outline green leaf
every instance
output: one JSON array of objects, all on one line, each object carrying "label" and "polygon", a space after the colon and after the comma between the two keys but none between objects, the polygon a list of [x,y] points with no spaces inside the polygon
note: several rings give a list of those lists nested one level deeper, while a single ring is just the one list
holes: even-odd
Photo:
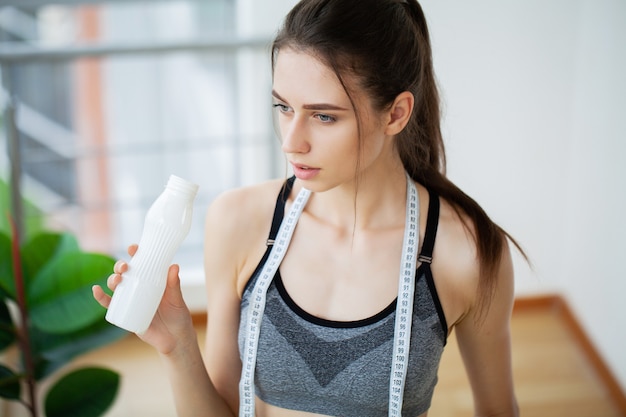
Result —
[{"label": "green leaf", "polygon": [[10,298],[15,299],[15,287],[13,267],[11,247],[11,239],[6,233],[0,233],[0,298]]},{"label": "green leaf", "polygon": [[36,235],[22,246],[21,253],[22,259],[25,288],[29,291],[31,283],[43,267],[55,258],[69,252],[79,252],[78,242],[74,236],[68,233],[61,233],[43,232]]},{"label": "green leaf", "polygon": [[51,333],[68,333],[82,329],[104,318],[105,311],[93,298],[91,289],[94,284],[105,285],[107,277],[112,273],[114,261],[111,257],[103,255],[78,252],[73,252],[57,256],[42,268],[39,274],[33,279],[31,289],[28,295],[28,302],[32,324],[43,331]]},{"label": "green leaf", "polygon": [[86,328],[79,331],[65,334],[52,334],[43,332],[35,328],[31,328],[31,337],[33,354],[35,358],[36,368],[36,378],[39,380],[44,378],[68,363],[74,358],[82,354],[107,345],[121,339],[129,334],[128,332],[110,324],[103,319]]},{"label": "green leaf", "polygon": [[12,400],[19,400],[21,391],[20,381],[20,377],[17,375],[10,369],[0,364],[0,397]]},{"label": "green leaf", "polygon": [[12,344],[16,339],[16,334],[15,330],[9,310],[5,302],[0,299],[0,351],[2,351]]},{"label": "green leaf", "polygon": [[101,368],[83,368],[66,375],[53,386],[48,393],[45,400],[45,416],[50,417],[99,417],[112,405],[118,390],[120,377],[116,372]]}]

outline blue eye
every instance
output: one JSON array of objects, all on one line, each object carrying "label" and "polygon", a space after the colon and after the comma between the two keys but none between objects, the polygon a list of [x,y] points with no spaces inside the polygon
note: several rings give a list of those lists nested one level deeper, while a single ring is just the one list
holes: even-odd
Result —
[{"label": "blue eye", "polygon": [[273,104],[273,107],[277,109],[282,113],[287,112],[289,111],[289,107],[283,104],[278,103],[274,103],[276,104]]},{"label": "blue eye", "polygon": [[316,116],[321,122],[326,123],[331,123],[336,121],[336,118],[332,116],[324,114],[317,114]]}]

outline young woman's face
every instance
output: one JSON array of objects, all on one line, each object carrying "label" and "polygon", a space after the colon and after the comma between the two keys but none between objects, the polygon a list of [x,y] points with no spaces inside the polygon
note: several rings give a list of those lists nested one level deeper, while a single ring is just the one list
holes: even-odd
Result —
[{"label": "young woman's face", "polygon": [[[273,86],[273,98],[279,126],[283,150],[297,178],[303,181],[305,187],[313,191],[324,191],[354,180],[359,152],[359,133],[355,110],[346,92],[334,72],[312,55],[286,48],[280,51],[275,62]],[[363,93],[352,94],[356,104],[359,108],[362,141],[359,172],[366,170],[381,154],[385,137],[380,115],[373,110],[369,100]]]}]

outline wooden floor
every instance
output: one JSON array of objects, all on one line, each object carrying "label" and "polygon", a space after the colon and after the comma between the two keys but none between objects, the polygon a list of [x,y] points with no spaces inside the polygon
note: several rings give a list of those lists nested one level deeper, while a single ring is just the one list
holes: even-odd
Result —
[{"label": "wooden floor", "polygon": [[[581,345],[580,338],[558,310],[544,303],[531,303],[531,307],[516,308],[512,321],[513,347],[513,362],[516,391],[522,417],[625,417],[623,400],[615,402],[602,372],[598,372],[593,360],[589,358],[589,351]],[[170,389],[160,359],[151,349],[134,337],[130,336],[116,344],[81,357],[75,365],[101,365],[113,368],[123,374],[122,385],[116,403],[105,416],[109,417],[132,417],[137,416],[170,417],[175,415]],[[471,394],[453,335],[447,345],[440,368],[440,375],[429,417],[469,417],[473,415]],[[0,416],[23,417],[21,413],[0,407]],[[204,334],[202,327],[198,327],[201,341]]]},{"label": "wooden floor", "polygon": [[[588,351],[582,346],[580,339],[560,309],[547,303],[539,303],[516,308],[512,319],[513,367],[516,393],[522,417],[616,417],[625,416],[623,406],[612,400],[609,388],[593,364]],[[455,339],[452,337],[448,342],[440,368],[440,375],[429,417],[450,417],[473,416],[472,399]]]}]

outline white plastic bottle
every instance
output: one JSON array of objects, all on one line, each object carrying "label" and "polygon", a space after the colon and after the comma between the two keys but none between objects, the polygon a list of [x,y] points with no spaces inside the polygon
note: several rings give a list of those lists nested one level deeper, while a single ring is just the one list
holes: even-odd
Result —
[{"label": "white plastic bottle", "polygon": [[115,290],[106,315],[106,320],[119,327],[138,334],[143,333],[149,326],[161,301],[166,284],[167,272],[177,250],[189,231],[191,224],[193,203],[199,186],[171,174],[164,191],[156,200],[147,212],[143,230],[137,251],[128,264],[128,270],[123,275],[122,281]]}]

